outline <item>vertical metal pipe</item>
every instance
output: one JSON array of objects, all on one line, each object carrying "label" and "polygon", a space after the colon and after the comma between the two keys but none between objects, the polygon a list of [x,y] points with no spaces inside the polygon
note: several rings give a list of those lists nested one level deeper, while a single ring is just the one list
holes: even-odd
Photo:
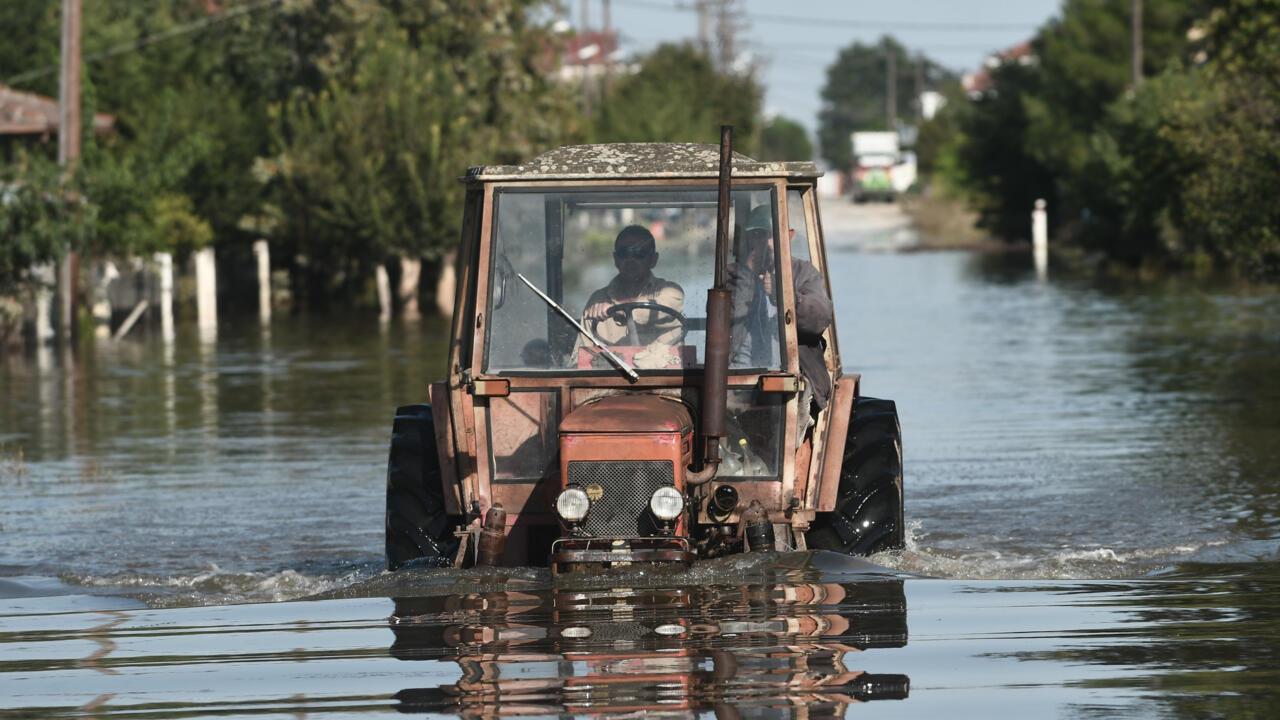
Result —
[{"label": "vertical metal pipe", "polygon": [[[704,352],[704,379],[701,406],[704,469],[717,467],[719,462],[719,440],[724,436],[731,323],[732,295],[727,283],[727,271],[729,247],[730,192],[732,165],[732,126],[723,125],[721,131],[717,218],[715,284],[708,292],[707,307],[706,345]],[[705,477],[699,476],[694,483],[703,483],[714,475],[709,472]]]},{"label": "vertical metal pipe", "polygon": [[716,261],[714,281],[714,288],[725,288],[729,247],[730,184],[732,157],[732,138],[733,128],[729,125],[721,125],[721,131],[718,191],[716,244]]}]

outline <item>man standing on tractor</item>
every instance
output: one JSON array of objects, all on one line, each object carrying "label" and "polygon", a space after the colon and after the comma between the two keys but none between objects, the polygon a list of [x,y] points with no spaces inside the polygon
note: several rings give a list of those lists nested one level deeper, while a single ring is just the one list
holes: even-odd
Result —
[{"label": "man standing on tractor", "polygon": [[[767,333],[777,333],[777,321],[770,318],[770,306],[775,302],[773,262],[775,255],[772,209],[762,205],[751,209],[743,236],[745,262],[731,269],[731,284],[734,298],[731,366],[747,366],[761,364],[752,354],[769,345]],[[828,404],[832,390],[831,379],[826,370],[823,356],[826,347],[823,333],[833,321],[834,310],[821,273],[808,261],[792,256],[791,263],[795,300],[799,363],[805,383],[798,433],[802,442],[818,413]],[[788,227],[789,237],[796,231]]]}]

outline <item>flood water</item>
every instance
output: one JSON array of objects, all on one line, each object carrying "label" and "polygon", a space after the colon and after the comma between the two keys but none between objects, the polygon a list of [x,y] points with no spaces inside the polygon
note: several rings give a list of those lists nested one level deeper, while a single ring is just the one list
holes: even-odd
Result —
[{"label": "flood water", "polygon": [[683,573],[614,575],[576,586],[550,580],[543,571],[381,573],[385,456],[393,407],[425,400],[427,383],[443,371],[443,321],[380,329],[372,318],[278,318],[267,333],[248,320],[226,321],[215,341],[183,333],[171,348],[152,337],[0,360],[0,716],[303,716],[365,712],[568,715],[599,713],[788,717],[831,715],[1085,717],[1272,717],[1280,706],[1280,315],[1280,294],[1273,290],[1177,282],[1140,285],[1055,274],[1037,282],[1026,256],[864,253],[836,247],[830,257],[843,361],[863,377],[862,393],[897,400],[904,434],[909,548],[865,562],[824,554],[731,559]]}]

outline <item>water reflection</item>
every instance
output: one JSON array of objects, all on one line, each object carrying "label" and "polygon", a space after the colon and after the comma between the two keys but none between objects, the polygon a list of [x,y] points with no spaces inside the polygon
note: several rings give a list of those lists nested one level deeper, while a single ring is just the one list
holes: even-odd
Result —
[{"label": "water reflection", "polygon": [[453,684],[403,690],[395,695],[401,713],[457,713],[464,716],[485,716],[623,713],[680,715],[711,712],[718,718],[759,717],[842,717],[851,705],[874,700],[901,700],[908,696],[909,680],[906,675],[874,672],[861,652],[870,648],[901,648],[907,643],[906,606],[902,580],[877,580],[848,583],[820,582],[656,589],[644,588],[518,590],[499,587],[482,593],[394,599],[392,657],[407,661],[455,660],[462,673]]}]

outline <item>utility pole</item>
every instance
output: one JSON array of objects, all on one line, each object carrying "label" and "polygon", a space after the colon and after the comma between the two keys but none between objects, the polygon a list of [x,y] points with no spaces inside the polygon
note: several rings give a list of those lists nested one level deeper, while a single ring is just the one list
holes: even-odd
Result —
[{"label": "utility pole", "polygon": [[896,129],[897,121],[897,80],[896,53],[887,38],[885,42],[886,64],[886,119],[890,130]]},{"label": "utility pole", "polygon": [[607,96],[611,90],[613,71],[613,56],[616,45],[611,19],[611,0],[602,0],[603,34],[601,40],[601,50],[604,54],[604,82],[603,95]]},{"label": "utility pole", "polygon": [[924,57],[922,53],[918,53],[916,58],[915,69],[915,103],[917,127],[924,122],[923,94],[924,90]]},{"label": "utility pole", "polygon": [[578,49],[578,56],[574,59],[579,69],[584,113],[588,117],[592,115],[593,107],[590,59],[582,57],[583,44],[590,27],[590,6],[591,0],[580,0],[580,25],[578,29],[579,41],[577,45]]},{"label": "utility pole", "polygon": [[[61,47],[61,68],[59,110],[59,164],[63,169],[64,177],[69,177],[74,170],[80,156],[81,142],[81,0],[62,0]],[[73,268],[77,260],[67,247],[58,274],[59,308],[59,332],[64,339],[70,341],[74,303],[74,277]]]},{"label": "utility pole", "polygon": [[734,30],[730,15],[730,0],[718,0],[717,17],[717,30],[718,62],[722,72],[728,71],[732,64],[735,52],[734,45]]},{"label": "utility pole", "polygon": [[1138,89],[1143,81],[1143,40],[1142,36],[1143,16],[1143,7],[1142,0],[1132,0],[1131,24],[1132,74],[1132,85],[1134,90]]},{"label": "utility pole", "polygon": [[698,18],[698,33],[699,41],[703,54],[709,58],[711,54],[710,25],[708,0],[695,0],[695,5]]}]

